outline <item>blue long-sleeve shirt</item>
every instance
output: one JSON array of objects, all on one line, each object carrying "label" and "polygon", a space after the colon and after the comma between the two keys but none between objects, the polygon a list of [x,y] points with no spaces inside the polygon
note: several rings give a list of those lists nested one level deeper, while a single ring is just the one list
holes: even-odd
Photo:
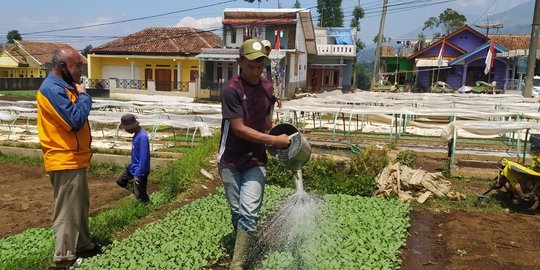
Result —
[{"label": "blue long-sleeve shirt", "polygon": [[141,130],[135,134],[134,133],[132,144],[131,163],[130,161],[129,169],[130,173],[134,176],[139,177],[147,176],[150,171],[150,159],[149,138],[147,133],[145,129],[141,127]]}]

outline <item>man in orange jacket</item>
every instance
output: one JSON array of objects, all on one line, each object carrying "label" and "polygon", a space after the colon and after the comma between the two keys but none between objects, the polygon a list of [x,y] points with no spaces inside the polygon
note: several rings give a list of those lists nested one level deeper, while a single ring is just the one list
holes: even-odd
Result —
[{"label": "man in orange jacket", "polygon": [[38,112],[37,124],[41,147],[43,152],[44,164],[52,184],[54,200],[53,226],[55,241],[54,263],[58,267],[67,267],[74,266],[78,261],[78,257],[91,253],[101,252],[101,246],[91,240],[88,225],[89,195],[87,179],[87,169],[90,165],[90,160],[92,155],[90,126],[88,120],[92,102],[83,85],[79,83],[84,63],[84,59],[80,53],[70,46],[65,46],[54,51],[52,59],[52,70],[40,87],[36,97]]}]

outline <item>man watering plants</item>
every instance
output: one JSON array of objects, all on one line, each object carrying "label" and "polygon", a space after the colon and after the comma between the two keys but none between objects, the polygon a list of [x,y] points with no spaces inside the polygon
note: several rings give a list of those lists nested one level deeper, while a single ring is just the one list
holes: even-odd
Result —
[{"label": "man watering plants", "polygon": [[38,112],[37,119],[38,130],[43,156],[45,169],[49,176],[52,184],[54,200],[53,219],[53,227],[55,242],[54,260],[55,266],[60,268],[73,266],[80,262],[77,257],[89,256],[101,252],[101,246],[91,240],[88,222],[89,202],[89,193],[87,179],[87,169],[90,165],[90,160],[92,156],[90,127],[88,120],[92,102],[84,87],[80,82],[84,60],[81,54],[72,47],[63,47],[53,52],[51,72],[43,82],[36,95]]},{"label": "man watering plants", "polygon": [[272,83],[261,76],[264,68],[264,62],[267,57],[264,50],[264,46],[260,41],[253,39],[248,39],[240,47],[237,61],[241,69],[240,75],[232,78],[222,87],[222,119],[220,148],[218,154],[218,165],[219,173],[224,184],[225,194],[230,207],[232,224],[237,233],[231,269],[242,269],[250,246],[250,241],[256,230],[261,206],[263,201],[264,187],[266,180],[266,171],[265,166],[267,159],[265,145],[271,145],[277,148],[287,148],[290,140],[286,134],[275,136],[265,133],[272,128],[271,114],[274,104],[272,96],[273,90]]}]

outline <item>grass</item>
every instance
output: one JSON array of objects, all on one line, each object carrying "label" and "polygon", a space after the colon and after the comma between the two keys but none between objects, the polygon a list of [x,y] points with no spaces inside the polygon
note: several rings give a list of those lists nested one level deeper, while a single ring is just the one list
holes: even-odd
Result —
[{"label": "grass", "polygon": [[39,157],[31,157],[19,155],[7,155],[1,152],[0,153],[0,163],[18,164],[25,165],[35,166],[39,166],[43,164],[43,160],[41,156]]},{"label": "grass", "polygon": [[0,91],[0,96],[15,97],[28,98],[32,98],[36,97],[37,90],[13,90],[9,91]]}]

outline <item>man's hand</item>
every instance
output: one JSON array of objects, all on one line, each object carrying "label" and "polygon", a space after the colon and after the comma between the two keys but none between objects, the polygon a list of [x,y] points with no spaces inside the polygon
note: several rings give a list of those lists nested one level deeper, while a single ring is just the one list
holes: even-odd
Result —
[{"label": "man's hand", "polygon": [[75,84],[76,90],[78,94],[85,93],[86,93],[86,90],[83,84]]},{"label": "man's hand", "polygon": [[273,146],[279,149],[287,148],[290,144],[290,140],[287,134],[280,134],[282,135],[274,136],[274,139],[272,143]]},{"label": "man's hand", "polygon": [[140,180],[141,180],[139,177],[135,176],[134,178],[134,182],[137,186],[138,185],[140,184]]}]

